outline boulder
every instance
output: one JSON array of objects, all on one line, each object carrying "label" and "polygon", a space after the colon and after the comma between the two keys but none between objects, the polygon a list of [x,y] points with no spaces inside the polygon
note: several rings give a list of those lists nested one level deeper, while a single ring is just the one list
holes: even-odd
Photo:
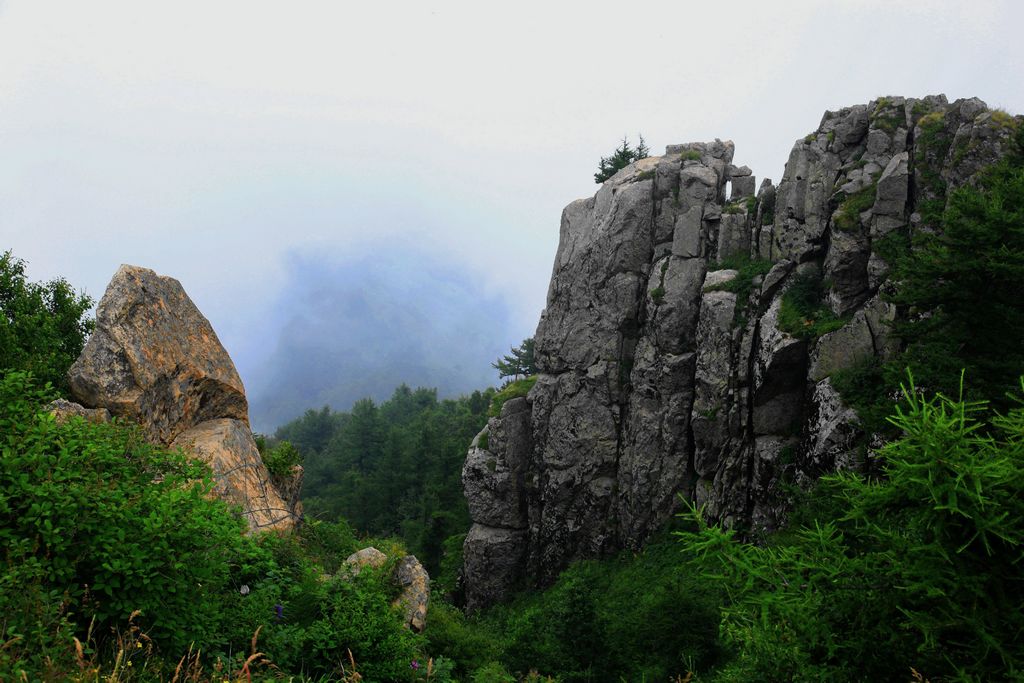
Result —
[{"label": "boulder", "polygon": [[501,529],[474,523],[467,535],[463,547],[464,563],[465,607],[468,612],[476,611],[507,598],[526,576],[526,565],[528,541],[527,530]]},{"label": "boulder", "polygon": [[369,567],[376,569],[383,567],[387,560],[387,556],[373,546],[361,549],[352,554],[344,561],[343,565],[352,576],[358,576],[364,568]]},{"label": "boulder", "polygon": [[67,375],[73,395],[93,411],[71,404],[57,406],[58,414],[84,412],[101,417],[109,413],[138,423],[152,443],[184,449],[212,466],[218,496],[240,507],[251,531],[267,529],[281,530],[293,527],[300,517],[301,466],[281,483],[286,490],[284,496],[272,480],[262,460],[249,427],[245,392],[237,371],[207,319],[198,310],[177,280],[137,266],[122,265],[110,282],[97,308],[95,331]]},{"label": "boulder", "polygon": [[213,471],[217,495],[226,501],[240,506],[251,531],[272,529],[283,530],[293,527],[297,520],[295,512],[281,496],[271,481],[269,472],[263,462],[248,425],[240,420],[223,418],[206,421],[183,432],[171,443],[171,448],[181,448],[210,465]]},{"label": "boulder", "polygon": [[242,383],[234,366],[207,319],[200,313],[177,280],[140,267],[124,265],[115,274],[97,308],[95,329],[80,356],[69,370],[68,376],[73,396],[85,406],[108,409],[113,415],[138,422],[155,442],[168,445],[182,432],[207,420],[218,418],[232,418],[248,425],[247,403]]},{"label": "boulder", "polygon": [[[430,577],[425,569],[415,556],[407,555],[398,560],[391,574],[391,579],[400,589],[400,594],[391,605],[403,611],[405,625],[415,631],[420,633],[425,628],[430,592]],[[353,552],[343,563],[343,570],[351,577],[358,576],[365,568],[380,569],[387,565],[388,556],[373,546]]]}]

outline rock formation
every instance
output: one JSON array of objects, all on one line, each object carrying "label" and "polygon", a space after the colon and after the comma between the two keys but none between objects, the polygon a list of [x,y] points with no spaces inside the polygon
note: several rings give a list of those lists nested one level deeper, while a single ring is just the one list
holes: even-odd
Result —
[{"label": "rock formation", "polygon": [[[272,482],[258,451],[248,424],[248,407],[243,385],[231,360],[206,318],[200,313],[176,279],[160,276],[148,269],[125,265],[116,272],[97,308],[95,330],[68,374],[72,394],[84,406],[138,423],[152,442],[175,448],[185,448],[211,465],[216,481],[216,492],[229,502],[240,505],[251,530],[291,528],[300,516],[296,497],[287,502]],[[77,412],[77,408],[54,406],[58,415]]]},{"label": "rock formation", "polygon": [[[835,371],[893,353],[886,323],[896,314],[880,295],[889,270],[880,248],[889,236],[936,229],[922,218],[922,206],[941,204],[947,194],[1006,153],[1016,120],[973,99],[952,102],[938,95],[921,99],[891,97],[825,114],[817,130],[795,144],[778,187],[766,179],[758,186],[749,168],[734,166],[731,141],[669,145],[664,156],[639,160],[606,181],[595,195],[566,206],[546,306],[535,335],[539,380],[526,398],[508,402],[471,446],[462,476],[474,524],[466,539],[464,573],[467,607],[472,610],[501,599],[520,582],[548,583],[572,560],[640,546],[677,508],[679,495],[705,506],[710,518],[747,529],[771,529],[785,512],[779,484],[858,464],[862,439],[855,411],[844,404],[829,379]],[[803,278],[827,288],[827,303],[843,326],[819,337],[797,338],[779,327],[783,295]],[[739,269],[759,259],[771,267],[752,278]]]}]

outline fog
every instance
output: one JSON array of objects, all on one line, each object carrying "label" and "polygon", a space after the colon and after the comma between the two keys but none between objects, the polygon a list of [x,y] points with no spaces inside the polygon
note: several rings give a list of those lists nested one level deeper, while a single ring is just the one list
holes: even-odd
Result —
[{"label": "fog", "polygon": [[247,374],[256,379],[247,387],[254,430],[266,432],[309,409],[326,405],[344,411],[360,398],[386,399],[398,385],[437,387],[442,397],[452,397],[496,384],[498,377],[489,364],[506,351],[513,333],[507,305],[498,296],[481,293],[480,276],[464,266],[421,251],[382,245],[353,254],[292,253],[287,260],[285,284],[279,293],[257,342],[266,347],[266,357],[250,359],[256,366]]}]

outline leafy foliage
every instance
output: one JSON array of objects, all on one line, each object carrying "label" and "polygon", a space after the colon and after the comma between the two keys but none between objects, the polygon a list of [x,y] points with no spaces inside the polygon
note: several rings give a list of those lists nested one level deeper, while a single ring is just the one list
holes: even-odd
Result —
[{"label": "leafy foliage", "polygon": [[[209,468],[201,462],[146,444],[137,431],[118,424],[93,424],[74,417],[63,424],[40,410],[50,394],[35,387],[26,373],[9,372],[0,378],[0,625],[0,680],[68,680],[85,672],[98,681],[101,667],[115,672],[103,679],[128,680],[127,667],[136,662],[142,680],[169,679],[183,653],[196,671],[205,663],[240,671],[257,630],[262,654],[281,670],[333,676],[350,650],[365,680],[404,681],[417,678],[409,662],[424,657],[423,640],[402,626],[401,614],[391,606],[397,590],[389,577],[390,566],[349,577],[340,562],[359,546],[347,524],[306,523],[300,534],[244,536],[245,523],[236,512],[210,494],[213,484]],[[404,552],[398,545],[376,542],[396,559]],[[125,633],[140,652],[124,653]],[[437,682],[446,665],[439,661],[432,664]]]},{"label": "leafy foliage", "polygon": [[599,171],[594,175],[595,183],[603,183],[617,173],[621,169],[638,160],[645,158],[649,155],[649,149],[646,145],[641,134],[636,148],[631,147],[625,135],[620,146],[616,148],[611,156],[601,158],[599,164]]},{"label": "leafy foliage", "polygon": [[739,326],[746,323],[746,313],[751,294],[753,291],[755,279],[766,274],[771,270],[773,263],[766,259],[751,259],[748,255],[739,254],[722,260],[711,266],[708,270],[732,269],[737,271],[737,275],[733,279],[717,285],[712,285],[705,288],[704,292],[717,291],[724,291],[736,293],[735,325]]},{"label": "leafy foliage", "polygon": [[860,228],[861,214],[871,209],[874,204],[877,192],[877,182],[851,195],[845,197],[839,206],[834,218],[833,223],[838,230],[846,232],[857,232]]},{"label": "leafy foliage", "polygon": [[290,476],[294,467],[302,464],[303,458],[298,449],[288,441],[282,440],[277,440],[272,445],[268,445],[266,438],[261,436],[255,439],[263,461],[271,475],[276,479],[282,479]]},{"label": "leafy foliage", "polygon": [[56,632],[67,640],[92,619],[99,633],[127,620],[132,611],[141,610],[141,621],[154,639],[172,650],[187,647],[190,642],[209,642],[221,620],[222,592],[259,553],[241,536],[245,524],[222,503],[210,499],[210,471],[201,463],[146,445],[136,432],[116,425],[88,423],[75,418],[62,425],[39,410],[46,395],[35,388],[26,374],[13,372],[0,379],[0,430],[3,452],[0,462],[0,543],[4,550],[0,596],[6,639],[20,637],[26,655]]},{"label": "leafy foliage", "polygon": [[439,568],[445,538],[467,531],[470,521],[461,486],[461,467],[471,440],[486,422],[487,409],[495,392],[488,390],[455,400],[438,400],[435,389],[410,389],[403,385],[385,402],[378,406],[369,399],[357,402],[350,412],[312,411],[277,430],[276,437],[291,443],[303,454],[305,473],[303,499],[307,516],[331,521],[346,520],[360,533],[401,538],[432,574]]},{"label": "leafy foliage", "polygon": [[79,355],[89,334],[95,322],[85,314],[93,304],[92,298],[76,292],[66,280],[58,279],[45,283],[31,283],[26,280],[25,271],[26,264],[8,251],[0,255],[0,353],[0,369],[31,372],[41,384],[49,382],[63,394],[67,393],[66,371]]},{"label": "leafy foliage", "polygon": [[762,547],[737,542],[734,532],[707,525],[696,508],[688,514],[698,530],[680,533],[703,579],[726,589],[729,599],[722,613],[722,634],[738,655],[715,680],[766,680],[807,681],[906,680],[911,666],[937,680],[1003,680],[1021,676],[1024,650],[1019,634],[1024,627],[1024,613],[1004,606],[1022,604],[1024,589],[1024,408],[1019,406],[986,425],[975,419],[985,405],[944,397],[923,398],[911,383],[904,393],[906,404],[891,420],[904,436],[882,450],[884,477],[869,480],[847,473],[822,478],[819,496],[832,503],[821,508],[833,512]]}]

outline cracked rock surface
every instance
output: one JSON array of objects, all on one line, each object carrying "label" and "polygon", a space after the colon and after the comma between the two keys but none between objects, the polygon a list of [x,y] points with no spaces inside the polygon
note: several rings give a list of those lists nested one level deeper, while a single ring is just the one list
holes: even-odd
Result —
[{"label": "cracked rock surface", "polygon": [[272,481],[257,449],[248,421],[248,406],[243,386],[234,365],[211,326],[177,280],[137,266],[123,265],[112,278],[97,308],[95,330],[68,374],[72,393],[88,414],[109,414],[138,423],[152,443],[188,450],[213,468],[217,494],[229,502],[240,506],[251,530],[291,528],[302,512],[297,493],[302,468],[293,473],[285,498]]},{"label": "cracked rock surface", "polygon": [[[775,528],[787,512],[782,486],[864,461],[857,413],[844,404],[829,378],[838,371],[891,356],[895,349],[886,325],[897,313],[883,298],[889,270],[879,247],[884,240],[937,229],[922,222],[921,203],[939,201],[1010,150],[1010,131],[979,99],[949,101],[943,95],[921,98],[887,97],[824,114],[817,129],[795,143],[778,186],[733,163],[734,145],[727,141],[670,145],[663,156],[638,160],[605,182],[593,197],[574,201],[564,209],[546,305],[535,334],[538,380],[527,397],[510,402],[487,426],[487,448],[477,438],[467,458],[462,479],[474,524],[465,542],[464,583],[470,610],[500,601],[519,585],[550,583],[570,561],[638,547],[678,509],[680,496],[703,505],[711,519],[749,530]],[[784,295],[799,277],[823,282],[825,302],[844,325],[815,339],[795,338],[779,326]],[[741,283],[738,263],[758,259],[775,264],[764,274]]]}]

